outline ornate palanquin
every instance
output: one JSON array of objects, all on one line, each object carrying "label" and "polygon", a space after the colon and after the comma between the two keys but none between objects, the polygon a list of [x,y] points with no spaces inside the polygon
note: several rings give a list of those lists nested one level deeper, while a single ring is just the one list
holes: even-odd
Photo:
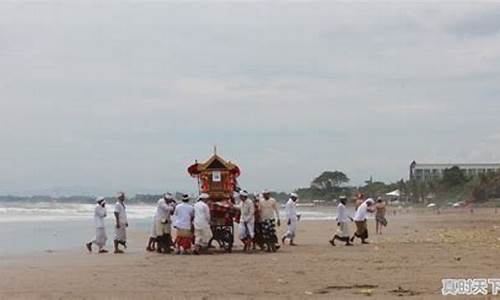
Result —
[{"label": "ornate palanquin", "polygon": [[[205,162],[203,163],[194,162],[196,163],[188,167],[188,173],[193,177],[198,179],[198,185],[200,194],[205,193],[209,195],[209,199],[208,204],[210,208],[212,228],[212,232],[219,232],[220,228],[212,226],[230,226],[232,233],[233,219],[239,219],[239,210],[234,204],[234,199],[233,194],[237,189],[238,185],[237,180],[240,174],[240,170],[238,166],[228,161],[217,155],[214,150],[214,154]],[[222,232],[226,232],[229,227],[224,227]],[[232,246],[232,237],[230,245]]]},{"label": "ornate palanquin", "polygon": [[210,201],[220,201],[232,199],[233,193],[236,189],[237,185],[237,179],[240,174],[240,170],[238,166],[226,160],[214,153],[206,162],[202,163],[197,162],[188,168],[188,173],[193,177],[198,178],[199,189],[200,193],[207,193],[210,197]]}]

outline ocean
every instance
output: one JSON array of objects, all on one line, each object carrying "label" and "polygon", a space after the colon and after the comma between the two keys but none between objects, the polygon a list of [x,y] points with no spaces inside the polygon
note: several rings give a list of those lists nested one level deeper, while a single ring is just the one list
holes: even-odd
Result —
[{"label": "ocean", "polygon": [[[39,252],[60,251],[80,247],[86,242],[92,239],[95,232],[93,216],[94,204],[83,204],[48,202],[31,203],[25,202],[0,202],[0,256],[22,255]],[[156,206],[151,204],[129,204],[127,208],[129,220],[129,228],[133,230],[142,230],[149,231]],[[336,216],[334,208],[299,207],[298,211],[301,215],[301,220],[334,220]],[[114,221],[113,210],[113,205],[108,204],[107,208],[108,212],[106,223],[108,238],[112,238]],[[284,211],[280,210],[280,215],[284,217]],[[148,237],[144,236],[144,244]],[[108,239],[108,248],[110,244]]]}]

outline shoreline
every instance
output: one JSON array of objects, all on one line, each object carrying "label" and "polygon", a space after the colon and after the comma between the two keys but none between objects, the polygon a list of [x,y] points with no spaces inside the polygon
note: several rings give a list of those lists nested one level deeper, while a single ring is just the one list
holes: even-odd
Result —
[{"label": "shoreline", "polygon": [[[45,253],[61,253],[78,250],[83,244],[95,234],[95,230],[93,226],[93,219],[87,218],[81,218],[57,219],[42,223],[41,226],[35,226],[38,221],[31,221],[27,222],[17,221],[12,222],[6,221],[0,223],[4,228],[0,230],[0,259],[20,256],[41,255]],[[471,214],[468,209],[458,208],[451,208],[442,210],[439,214],[435,211],[427,209],[413,209],[407,210],[400,210],[395,216],[390,209],[387,215],[389,222],[392,220],[437,216],[462,216]],[[134,239],[142,240],[145,246],[149,237],[151,222],[151,218],[131,218],[131,226],[128,231]],[[335,219],[336,213],[334,209],[327,207],[319,210],[323,213],[327,212],[329,216],[322,218],[312,219],[302,218],[299,224],[299,229],[303,223],[315,222],[323,222],[326,224],[330,224],[332,228],[336,228],[336,223]],[[8,242],[18,239],[19,232],[28,233],[28,243],[27,250],[19,249],[23,247],[23,244],[13,246]],[[111,248],[114,231],[111,220],[109,218],[106,223],[108,239],[107,246]],[[476,214],[495,215],[494,208],[476,208],[472,215]],[[278,235],[282,234],[286,229],[286,225],[282,225],[278,230]],[[240,243],[237,236],[238,231],[235,230],[235,246],[239,246]],[[368,215],[368,222],[373,224],[374,214]],[[49,236],[48,240],[40,240],[40,236]],[[352,234],[355,227],[353,223],[350,229]],[[39,247],[32,245],[42,241]],[[238,223],[234,223],[235,228],[237,230]],[[500,220],[500,214],[498,216]]]},{"label": "shoreline", "polygon": [[[242,245],[237,240],[235,251],[229,254],[223,253],[211,255],[165,255],[145,252],[147,230],[130,231],[129,249],[122,255],[87,253],[84,247],[58,252],[9,257],[1,257],[0,299],[74,298],[79,299],[133,299],[140,298],[165,299],[301,299],[308,297],[323,299],[355,299],[364,298],[369,294],[375,299],[399,299],[413,295],[414,299],[441,299],[441,278],[494,278],[498,276],[496,267],[497,257],[500,252],[500,217],[489,210],[478,210],[474,213],[460,212],[441,214],[409,214],[393,218],[389,215],[389,225],[382,235],[374,235],[374,221],[369,221],[370,245],[360,245],[358,240],[354,247],[344,247],[341,242],[336,248],[328,244],[328,240],[336,229],[335,221],[301,221],[298,226],[297,247],[284,246],[276,253],[262,253],[247,254],[241,252]],[[281,226],[278,231],[282,234],[286,227]]]}]

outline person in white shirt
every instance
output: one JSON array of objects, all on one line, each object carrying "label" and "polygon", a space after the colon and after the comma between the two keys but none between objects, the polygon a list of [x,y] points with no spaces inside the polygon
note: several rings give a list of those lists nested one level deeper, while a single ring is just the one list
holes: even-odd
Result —
[{"label": "person in white shirt", "polygon": [[298,195],[295,193],[291,193],[289,199],[285,205],[285,210],[287,218],[287,231],[282,238],[282,243],[285,244],[286,239],[290,239],[290,246],[296,246],[294,241],[296,234],[297,223],[300,218],[300,214],[297,214],[296,207],[296,202],[298,199]]},{"label": "person in white shirt", "polygon": [[248,192],[243,190],[239,194],[240,202],[239,206],[240,210],[240,216],[239,233],[240,239],[244,245],[244,251],[248,251],[251,250],[252,244],[254,237],[255,213],[255,206],[253,201],[248,198]]},{"label": "person in white shirt", "polygon": [[270,191],[266,190],[262,192],[262,197],[259,201],[259,205],[260,215],[262,221],[268,220],[272,220],[273,222],[277,219],[277,225],[280,226],[280,220],[279,213],[276,200],[270,196]]},{"label": "person in white shirt", "polygon": [[182,203],[176,206],[174,212],[174,227],[176,230],[176,238],[175,242],[177,254],[183,254],[189,252],[191,248],[193,232],[193,226],[194,210],[193,206],[189,204],[189,195],[184,194],[182,198]]},{"label": "person in white shirt", "polygon": [[209,207],[206,202],[209,200],[209,195],[203,192],[199,197],[198,201],[194,206],[194,219],[193,223],[194,227],[195,245],[194,253],[199,254],[208,250],[208,246],[211,238],[212,238],[212,233],[210,223],[210,211]]},{"label": "person in white shirt", "polygon": [[373,207],[374,203],[373,199],[369,198],[360,205],[357,209],[353,219],[356,225],[356,231],[352,237],[350,241],[352,243],[356,237],[360,238],[363,244],[369,244],[366,240],[368,237],[368,231],[366,219],[368,213],[374,211]]},{"label": "person in white shirt", "polygon": [[[259,202],[259,209],[261,221],[261,228],[264,241],[265,240],[275,240],[276,245],[274,247],[279,250],[279,246],[276,235],[275,222],[277,218],[277,225],[280,226],[280,220],[279,213],[276,200],[270,196],[270,190],[264,190],[262,194],[263,198]],[[272,251],[269,248],[268,251]]]},{"label": "person in white shirt", "polygon": [[106,253],[108,252],[104,247],[107,241],[107,236],[106,234],[104,218],[105,218],[107,214],[105,206],[106,203],[104,197],[98,197],[96,201],[96,205],[94,211],[94,219],[96,230],[96,234],[94,239],[90,242],[86,244],[86,246],[89,252],[92,252],[92,244],[97,245],[99,250],[98,253]]},{"label": "person in white shirt", "polygon": [[348,222],[353,220],[348,214],[346,209],[347,197],[345,196],[340,196],[339,199],[340,202],[337,207],[337,219],[338,231],[329,242],[333,246],[335,246],[335,240],[338,240],[346,242],[345,246],[353,246],[350,242],[350,237],[349,226]]},{"label": "person in white shirt", "polygon": [[173,201],[173,197],[170,193],[166,193],[162,198],[158,200],[157,205],[156,217],[157,251],[159,253],[170,253],[172,249],[170,248],[171,236],[171,216],[175,208],[172,203]]},{"label": "person in white shirt", "polygon": [[128,226],[128,222],[126,208],[125,203],[124,205],[125,199],[125,195],[122,191],[118,195],[118,200],[115,205],[114,212],[116,222],[115,227],[114,246],[115,250],[114,253],[123,253],[123,251],[119,249],[119,244],[123,245],[125,249],[127,248],[126,243],[127,240],[126,229]]}]

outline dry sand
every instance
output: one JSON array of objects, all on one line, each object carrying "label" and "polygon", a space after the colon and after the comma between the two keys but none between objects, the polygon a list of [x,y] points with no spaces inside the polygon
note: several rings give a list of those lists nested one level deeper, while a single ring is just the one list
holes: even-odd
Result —
[{"label": "dry sand", "polygon": [[500,246],[500,214],[496,215],[493,210],[478,210],[473,214],[459,210],[438,215],[434,213],[404,214],[389,219],[389,226],[381,236],[375,236],[373,220],[369,225],[372,244],[347,247],[340,245],[333,247],[327,242],[336,227],[334,221],[305,221],[299,223],[297,247],[284,246],[278,253],[271,254],[265,253],[245,254],[240,252],[240,243],[234,253],[199,256],[181,256],[146,253],[144,249],[147,233],[132,231],[129,249],[126,254],[88,254],[83,248],[60,252],[45,253],[30,256],[4,257],[0,259],[0,299],[119,299],[293,299],[356,299],[360,298],[387,299],[395,298],[428,299],[441,298],[441,278],[498,278]]}]

